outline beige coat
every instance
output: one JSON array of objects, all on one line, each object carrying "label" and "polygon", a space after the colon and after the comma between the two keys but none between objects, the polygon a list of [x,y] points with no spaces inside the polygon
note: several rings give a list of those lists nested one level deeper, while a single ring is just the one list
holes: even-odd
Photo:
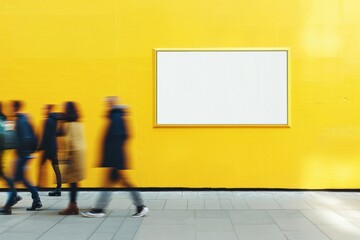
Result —
[{"label": "beige coat", "polygon": [[63,127],[64,129],[64,133],[63,144],[64,148],[63,150],[62,161],[60,161],[61,168],[62,182],[67,183],[79,182],[85,178],[85,142],[83,130],[83,125],[78,122],[66,122]]}]

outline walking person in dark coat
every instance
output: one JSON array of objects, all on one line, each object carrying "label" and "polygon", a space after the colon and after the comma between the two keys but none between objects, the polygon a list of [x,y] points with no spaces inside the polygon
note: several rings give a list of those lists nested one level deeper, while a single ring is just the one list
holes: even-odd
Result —
[{"label": "walking person in dark coat", "polygon": [[26,114],[21,112],[22,102],[18,101],[13,101],[12,104],[13,110],[17,117],[16,124],[17,139],[18,145],[16,152],[18,158],[16,162],[15,171],[14,182],[22,182],[31,193],[31,196],[33,201],[31,207],[27,208],[28,211],[33,211],[37,209],[43,207],[37,190],[24,176],[27,163],[32,158],[31,154],[36,150],[37,146],[37,140],[35,135],[34,130]]},{"label": "walking person in dark coat", "polygon": [[[124,150],[125,144],[128,138],[128,134],[124,118],[125,113],[122,106],[117,105],[118,97],[109,97],[106,99],[109,110],[108,119],[109,117],[109,124],[105,136],[103,145],[102,160],[101,167],[109,168],[108,180],[113,184],[120,182],[127,188],[132,189],[133,185],[128,180],[122,171],[127,168]],[[111,200],[111,192],[103,191],[100,195],[94,207],[89,211],[81,214],[85,217],[105,217],[105,209]],[[132,217],[143,217],[148,213],[149,209],[145,206],[140,193],[134,190],[130,190],[130,192],[133,203],[136,207],[136,212]]]},{"label": "walking person in dark coat", "polygon": [[44,114],[46,118],[45,122],[42,136],[42,140],[38,150],[43,151],[43,155],[42,156],[40,165],[38,183],[38,187],[40,187],[41,181],[42,171],[43,167],[47,160],[51,160],[52,167],[54,171],[56,177],[56,181],[57,185],[55,190],[49,192],[48,195],[51,196],[61,196],[61,182],[62,184],[61,176],[58,159],[57,154],[57,141],[56,137],[57,133],[57,126],[58,114],[52,113],[53,105],[49,104],[44,106]]},{"label": "walking person in dark coat", "polygon": [[5,175],[3,167],[3,162],[2,162],[5,149],[5,125],[6,117],[2,110],[2,104],[0,101],[0,177],[4,179],[10,189],[10,191],[8,199],[4,207],[0,209],[0,214],[9,215],[13,214],[12,213],[11,208],[15,204],[22,199],[22,197],[18,195],[14,185],[14,183],[9,177]]},{"label": "walking person in dark coat", "polygon": [[58,114],[52,112],[54,105],[48,104],[44,106],[44,114],[46,118],[44,125],[41,143],[38,149],[39,150],[44,152],[41,158],[39,173],[38,184],[39,188],[41,183],[42,170],[47,160],[51,160],[51,165],[54,170],[56,178],[56,188],[47,195],[52,196],[61,196],[61,176],[57,154],[57,141],[56,137],[57,127]]}]

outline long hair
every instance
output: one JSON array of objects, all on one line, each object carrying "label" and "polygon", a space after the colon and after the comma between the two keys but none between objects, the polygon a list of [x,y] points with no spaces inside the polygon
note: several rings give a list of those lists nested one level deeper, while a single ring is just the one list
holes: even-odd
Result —
[{"label": "long hair", "polygon": [[65,105],[65,114],[64,112],[65,121],[70,122],[74,122],[78,121],[79,117],[80,117],[79,114],[76,104],[73,102],[66,102]]},{"label": "long hair", "polygon": [[46,103],[45,108],[48,112],[51,112],[53,110],[54,106],[54,104],[47,104]]}]

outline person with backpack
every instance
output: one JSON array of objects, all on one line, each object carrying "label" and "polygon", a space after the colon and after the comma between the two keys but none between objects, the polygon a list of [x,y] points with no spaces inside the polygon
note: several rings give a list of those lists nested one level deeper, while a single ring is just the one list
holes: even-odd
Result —
[{"label": "person with backpack", "polygon": [[25,174],[26,165],[32,157],[31,154],[35,152],[37,147],[37,141],[33,127],[30,122],[27,114],[20,112],[24,104],[20,101],[12,101],[12,107],[14,112],[16,116],[16,125],[17,139],[18,145],[16,149],[17,159],[16,163],[15,170],[14,182],[22,182],[31,193],[32,201],[33,199],[32,206],[25,210],[32,211],[42,207],[42,205],[37,189],[26,179]]},{"label": "person with backpack", "polygon": [[9,177],[5,175],[3,165],[3,159],[5,148],[6,150],[5,143],[6,119],[7,119],[2,109],[2,104],[0,101],[0,176],[7,184],[10,190],[9,196],[7,201],[4,207],[0,209],[0,214],[6,215],[10,215],[12,213],[11,211],[11,207],[16,204],[16,203],[22,199],[22,197],[18,195],[13,182]]}]

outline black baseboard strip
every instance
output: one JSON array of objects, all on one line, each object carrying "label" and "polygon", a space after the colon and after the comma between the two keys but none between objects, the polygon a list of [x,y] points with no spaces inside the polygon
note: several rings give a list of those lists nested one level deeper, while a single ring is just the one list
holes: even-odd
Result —
[{"label": "black baseboard strip", "polygon": [[[360,192],[360,189],[305,189],[283,188],[198,188],[164,187],[150,187],[144,188],[138,187],[140,188],[127,189],[129,188],[79,188],[79,191],[117,191],[119,192],[133,190],[148,192],[156,191],[160,192],[171,191],[256,191],[265,191],[269,192],[271,191],[280,192],[291,191],[289,192],[310,191],[317,191],[340,192]],[[38,191],[50,191],[55,188],[39,188]],[[24,188],[19,188],[18,191],[21,192],[27,192],[28,190]],[[0,192],[5,192],[9,190],[4,188],[0,190]],[[70,189],[67,187],[62,189],[63,191],[67,191]]]}]

